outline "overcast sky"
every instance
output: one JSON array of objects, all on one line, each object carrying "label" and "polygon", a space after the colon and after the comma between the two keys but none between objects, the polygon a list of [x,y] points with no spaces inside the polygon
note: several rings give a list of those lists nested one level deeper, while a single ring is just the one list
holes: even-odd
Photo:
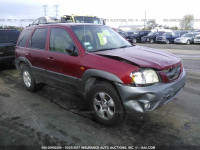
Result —
[{"label": "overcast sky", "polygon": [[[55,16],[55,5],[58,4],[59,15],[67,15],[71,14],[84,15],[92,15],[108,19],[134,19],[126,24],[124,21],[112,22],[107,22],[107,24],[113,27],[116,27],[120,25],[130,24],[137,25],[141,25],[145,24],[140,20],[145,18],[145,10],[146,12],[146,19],[155,19],[156,23],[164,25],[172,26],[176,25],[179,26],[178,22],[171,21],[167,21],[166,19],[181,19],[184,15],[188,14],[192,14],[197,19],[195,23],[195,27],[200,28],[200,15],[199,8],[200,4],[199,0],[182,1],[180,0],[169,0],[165,1],[157,0],[111,0],[97,0],[99,1],[91,0],[0,0],[0,25],[10,25],[25,26],[32,22],[20,22],[19,19],[35,19],[39,17],[44,16],[44,8],[41,6],[47,4],[47,16]],[[8,19],[17,19],[14,21],[8,21]],[[163,20],[165,18],[165,22]]]}]

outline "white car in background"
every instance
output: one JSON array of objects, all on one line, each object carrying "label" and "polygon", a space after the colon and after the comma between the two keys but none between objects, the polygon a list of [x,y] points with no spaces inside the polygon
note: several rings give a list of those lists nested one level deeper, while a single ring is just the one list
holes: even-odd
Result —
[{"label": "white car in background", "polygon": [[182,36],[175,39],[174,42],[174,43],[181,44],[186,44],[188,45],[195,42],[194,41],[195,36],[199,35],[200,33],[200,32],[189,32],[191,33],[187,33],[183,35]]},{"label": "white car in background", "polygon": [[200,34],[198,35],[194,38],[194,43],[196,44],[200,44]]}]

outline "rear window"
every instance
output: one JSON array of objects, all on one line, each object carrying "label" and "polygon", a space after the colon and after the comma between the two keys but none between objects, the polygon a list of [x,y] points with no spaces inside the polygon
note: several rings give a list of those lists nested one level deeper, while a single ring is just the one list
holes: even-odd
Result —
[{"label": "rear window", "polygon": [[12,42],[16,43],[20,33],[20,31],[16,30],[0,30],[0,43],[8,43]]},{"label": "rear window", "polygon": [[23,30],[21,34],[20,35],[18,42],[18,46],[25,47],[27,41],[32,31],[33,30]]},{"label": "rear window", "polygon": [[45,49],[46,41],[47,33],[47,29],[45,28],[38,28],[40,29],[36,29],[33,34],[31,40],[30,47],[38,49]]}]

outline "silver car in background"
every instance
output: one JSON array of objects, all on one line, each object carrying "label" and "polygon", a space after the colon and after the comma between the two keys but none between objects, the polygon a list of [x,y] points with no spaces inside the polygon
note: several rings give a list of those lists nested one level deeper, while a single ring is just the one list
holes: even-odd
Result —
[{"label": "silver car in background", "polygon": [[196,35],[196,37],[194,39],[194,43],[196,44],[200,44],[200,34]]},{"label": "silver car in background", "polygon": [[174,43],[185,44],[190,45],[188,44],[194,43],[194,40],[195,36],[200,34],[200,32],[189,32],[191,33],[187,33],[183,35],[182,36],[175,39],[174,42]]}]

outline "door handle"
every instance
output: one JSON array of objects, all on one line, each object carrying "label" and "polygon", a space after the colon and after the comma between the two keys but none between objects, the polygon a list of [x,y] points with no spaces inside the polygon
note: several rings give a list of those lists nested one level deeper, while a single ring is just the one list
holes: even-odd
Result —
[{"label": "door handle", "polygon": [[54,58],[52,57],[48,57],[47,60],[52,61],[54,61]]}]

